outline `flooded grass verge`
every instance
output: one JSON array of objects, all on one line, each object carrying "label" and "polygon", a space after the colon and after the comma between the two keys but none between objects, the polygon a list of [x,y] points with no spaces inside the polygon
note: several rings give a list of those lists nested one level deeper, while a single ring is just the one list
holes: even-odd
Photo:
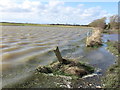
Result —
[{"label": "flooded grass verge", "polygon": [[105,43],[108,45],[107,48],[109,51],[118,57],[120,54],[118,51],[120,44],[118,41],[109,41]]},{"label": "flooded grass verge", "polygon": [[112,90],[118,90],[119,89],[120,81],[119,76],[120,78],[120,74],[119,70],[120,72],[119,59],[120,53],[118,51],[119,46],[119,42],[115,41],[109,41],[105,43],[108,45],[107,50],[108,50],[113,54],[117,56],[116,63],[115,64],[110,66],[106,72],[106,74],[104,78],[103,77],[104,88],[109,88],[109,90],[111,89]]}]

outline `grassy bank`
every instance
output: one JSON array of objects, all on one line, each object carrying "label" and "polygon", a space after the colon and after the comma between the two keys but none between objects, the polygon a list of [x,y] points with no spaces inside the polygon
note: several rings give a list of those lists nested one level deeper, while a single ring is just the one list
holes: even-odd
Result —
[{"label": "grassy bank", "polygon": [[[116,63],[108,68],[107,73],[106,71],[106,75],[103,79],[103,83],[105,84],[105,88],[107,88],[113,90],[118,90],[119,88],[120,81],[119,76],[120,78],[120,71],[119,73],[120,69],[119,62],[118,63],[119,59],[120,58],[117,58]],[[112,41],[110,41],[106,43],[108,45],[107,49],[112,53],[117,56],[119,56],[120,54],[118,51],[118,42]]]}]

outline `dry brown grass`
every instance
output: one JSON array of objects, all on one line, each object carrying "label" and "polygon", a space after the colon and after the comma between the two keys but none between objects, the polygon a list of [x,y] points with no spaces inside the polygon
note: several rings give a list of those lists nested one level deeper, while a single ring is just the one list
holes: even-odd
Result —
[{"label": "dry brown grass", "polygon": [[102,45],[101,34],[102,33],[100,29],[94,28],[92,35],[89,37],[87,37],[86,44],[87,47],[91,47],[95,46]]}]

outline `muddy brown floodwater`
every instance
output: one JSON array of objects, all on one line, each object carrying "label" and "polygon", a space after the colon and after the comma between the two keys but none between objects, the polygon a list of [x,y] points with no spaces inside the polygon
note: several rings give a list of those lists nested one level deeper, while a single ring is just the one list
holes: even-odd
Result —
[{"label": "muddy brown floodwater", "polygon": [[[0,54],[2,58],[0,61],[0,65],[2,66],[1,72],[2,70],[2,77],[1,75],[2,81],[2,87],[6,86],[10,87],[8,85],[17,83],[22,82],[21,80],[32,76],[31,71],[35,70],[35,68],[39,65],[46,65],[56,60],[58,60],[57,59],[53,51],[58,45],[61,52],[61,53],[64,58],[80,60],[83,62],[89,63],[90,64],[96,68],[96,72],[92,75],[89,77],[85,77],[80,81],[73,81],[71,87],[87,87],[87,85],[90,87],[95,87],[94,83],[97,86],[100,86],[100,82],[99,78],[109,66],[115,62],[115,57],[105,49],[105,46],[102,47],[94,50],[85,49],[85,43],[83,40],[87,35],[88,32],[91,32],[92,29],[90,28],[66,27],[68,28],[62,27],[47,27],[27,26],[2,26],[2,33],[0,36],[1,41],[0,45],[0,49],[2,52]],[[71,83],[64,80],[66,79],[57,78],[53,80],[53,77],[49,77],[49,79],[45,79],[41,74],[41,78],[39,78],[39,83],[35,82],[38,84],[36,86],[34,85],[30,87],[56,87],[56,83],[60,84],[62,88],[63,87],[65,86],[64,83]],[[95,78],[91,78],[91,76],[93,77]],[[37,80],[37,77],[36,79],[33,80]],[[69,85],[66,86],[70,87]]]}]

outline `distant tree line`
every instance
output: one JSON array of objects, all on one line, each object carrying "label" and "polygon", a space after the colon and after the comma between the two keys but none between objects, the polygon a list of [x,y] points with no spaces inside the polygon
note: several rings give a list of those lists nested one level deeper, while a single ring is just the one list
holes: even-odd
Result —
[{"label": "distant tree line", "polygon": [[85,25],[73,24],[58,24],[60,23],[54,24],[43,24],[31,23],[22,23],[10,22],[0,22],[1,23],[16,24],[24,24],[37,25],[58,25],[62,26],[60,25],[65,26],[82,26],[89,27],[89,25]]},{"label": "distant tree line", "polygon": [[89,26],[93,27],[97,27],[101,29],[114,29],[112,30],[117,29],[119,29],[120,25],[120,17],[118,15],[114,15],[109,18],[109,22],[110,23],[106,24],[106,17],[104,17],[100,19],[95,20],[87,25],[89,25]]},{"label": "distant tree line", "polygon": [[90,25],[85,25],[73,24],[46,24],[49,25],[57,25],[68,26],[84,26],[88,27]]}]

